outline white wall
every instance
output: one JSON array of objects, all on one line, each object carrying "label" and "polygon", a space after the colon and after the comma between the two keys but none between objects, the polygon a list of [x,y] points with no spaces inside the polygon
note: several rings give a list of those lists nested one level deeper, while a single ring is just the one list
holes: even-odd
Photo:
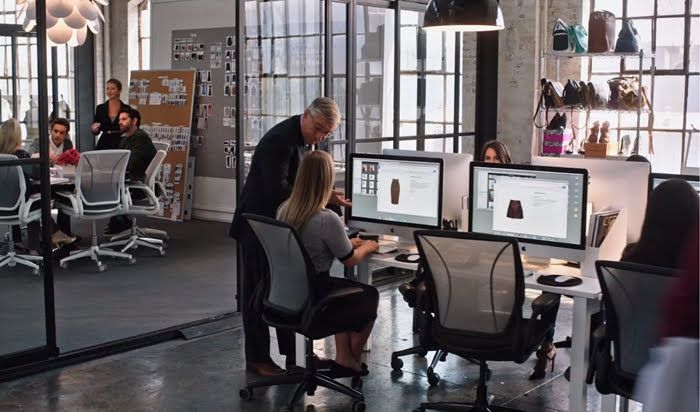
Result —
[{"label": "white wall", "polygon": [[[151,29],[151,69],[171,69],[171,34],[173,30],[231,27],[235,27],[235,0],[152,0]],[[194,187],[193,212],[193,217],[210,220],[230,221],[235,209],[235,179],[230,179],[195,177]]]}]

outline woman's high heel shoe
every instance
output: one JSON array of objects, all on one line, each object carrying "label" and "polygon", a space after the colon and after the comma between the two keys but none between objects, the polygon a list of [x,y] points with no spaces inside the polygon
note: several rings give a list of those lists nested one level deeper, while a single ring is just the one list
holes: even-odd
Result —
[{"label": "woman's high heel shoe", "polygon": [[553,372],[554,368],[554,361],[556,357],[556,349],[552,342],[548,342],[542,344],[536,352],[537,360],[536,364],[529,378],[531,380],[537,380],[541,379],[545,377],[548,364],[551,360],[550,372]]}]

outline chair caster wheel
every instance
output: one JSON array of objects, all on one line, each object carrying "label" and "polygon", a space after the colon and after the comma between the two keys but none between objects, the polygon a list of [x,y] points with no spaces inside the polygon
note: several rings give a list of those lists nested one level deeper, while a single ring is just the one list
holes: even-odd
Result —
[{"label": "chair caster wheel", "polygon": [[15,262],[12,262],[8,263],[8,266],[11,267],[15,267],[16,265],[16,263]]},{"label": "chair caster wheel", "polygon": [[361,391],[363,386],[363,382],[362,377],[358,376],[354,376],[351,380],[351,388]]},{"label": "chair caster wheel", "polygon": [[428,368],[427,373],[428,381],[430,386],[436,386],[440,381],[440,376],[436,373],[434,372],[432,368]]},{"label": "chair caster wheel", "polygon": [[107,266],[103,264],[98,264],[98,271],[100,272],[104,272],[106,270]]},{"label": "chair caster wheel", "polygon": [[364,401],[355,401],[352,406],[352,411],[355,412],[363,412],[366,410],[366,406]]},{"label": "chair caster wheel", "polygon": [[38,268],[34,269],[33,270],[33,274],[37,276],[40,276],[40,269]]},{"label": "chair caster wheel", "polygon": [[128,261],[128,262],[131,266],[132,265],[136,263],[136,259],[132,257],[132,259],[131,257]]},{"label": "chair caster wheel", "polygon": [[247,401],[253,398],[253,392],[252,388],[245,387],[245,388],[240,389],[239,394],[239,395],[241,399]]},{"label": "chair caster wheel", "polygon": [[422,350],[416,354],[418,355],[417,356],[421,357],[425,357],[427,355],[428,351],[426,350]]},{"label": "chair caster wheel", "polygon": [[59,265],[61,269],[66,269],[68,268],[68,264],[67,262],[63,262]]},{"label": "chair caster wheel", "polygon": [[159,255],[161,256],[165,256],[166,255],[166,251],[164,249],[160,249],[159,251]]},{"label": "chair caster wheel", "polygon": [[391,361],[391,365],[392,369],[396,371],[401,370],[404,364],[402,360],[400,358],[392,356]]}]

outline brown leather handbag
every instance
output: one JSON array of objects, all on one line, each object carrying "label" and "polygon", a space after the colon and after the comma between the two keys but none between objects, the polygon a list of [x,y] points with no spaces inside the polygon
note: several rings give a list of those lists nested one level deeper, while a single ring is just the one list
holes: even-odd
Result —
[{"label": "brown leather handbag", "polygon": [[604,10],[591,12],[589,19],[588,36],[588,53],[602,53],[614,51],[616,42],[615,23],[615,15],[609,11]]}]

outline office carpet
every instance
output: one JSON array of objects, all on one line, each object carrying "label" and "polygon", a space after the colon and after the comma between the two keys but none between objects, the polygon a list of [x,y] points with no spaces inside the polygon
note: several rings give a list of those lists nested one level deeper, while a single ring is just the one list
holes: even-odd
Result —
[{"label": "office carpet", "polygon": [[[58,343],[61,353],[129,337],[234,311],[236,307],[235,242],[227,236],[228,224],[195,220],[181,223],[155,219],[139,219],[139,226],[167,230],[170,236],[166,257],[162,257],[152,250],[139,248],[133,252],[137,262],[133,265],[109,258],[103,260],[109,268],[104,272],[98,272],[95,263],[88,259],[72,262],[67,270],[54,265],[56,320]],[[42,345],[45,341],[43,278],[32,275],[31,269],[19,266],[0,268],[0,355]],[[92,223],[73,220],[73,231],[83,237],[81,247],[89,245]],[[102,233],[107,221],[102,219],[98,224],[98,234]],[[7,229],[0,226],[0,234]]]}]

